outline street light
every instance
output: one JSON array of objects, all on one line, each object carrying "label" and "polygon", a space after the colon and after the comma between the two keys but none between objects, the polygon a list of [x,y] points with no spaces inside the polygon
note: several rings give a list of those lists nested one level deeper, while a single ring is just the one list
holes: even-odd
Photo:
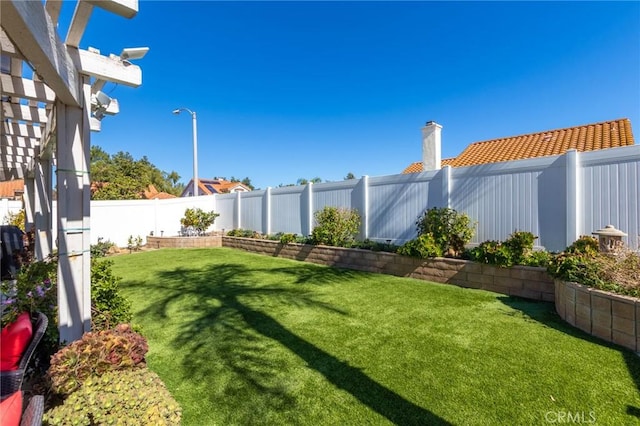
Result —
[{"label": "street light", "polygon": [[190,110],[186,108],[180,108],[173,110],[173,114],[180,114],[181,111],[185,111],[192,115],[193,135],[193,183],[194,187],[193,196],[197,196],[199,192],[198,186],[197,151],[197,125],[196,112]]}]

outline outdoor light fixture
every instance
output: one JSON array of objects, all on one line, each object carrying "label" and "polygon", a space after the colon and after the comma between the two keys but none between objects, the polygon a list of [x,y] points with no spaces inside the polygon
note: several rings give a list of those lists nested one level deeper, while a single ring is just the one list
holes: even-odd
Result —
[{"label": "outdoor light fixture", "polygon": [[193,196],[197,196],[199,191],[198,188],[198,182],[197,159],[197,123],[196,112],[190,110],[186,108],[180,108],[173,110],[173,114],[180,114],[180,112],[185,111],[192,115],[192,123],[193,131],[192,135],[193,139],[193,188],[194,186]]},{"label": "outdoor light fixture", "polygon": [[130,60],[140,59],[144,57],[148,51],[150,47],[139,47],[137,48],[127,48],[123,49],[120,55],[120,59],[125,60]]}]

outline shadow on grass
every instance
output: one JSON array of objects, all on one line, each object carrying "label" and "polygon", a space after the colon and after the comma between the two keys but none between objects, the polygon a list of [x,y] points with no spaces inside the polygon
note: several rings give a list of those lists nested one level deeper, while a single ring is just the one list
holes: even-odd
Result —
[{"label": "shadow on grass", "polygon": [[[207,270],[181,268],[159,274],[156,282],[135,284],[141,289],[164,294],[159,303],[152,303],[141,314],[157,321],[170,321],[169,315],[177,306],[193,319],[184,322],[174,339],[174,344],[190,355],[183,361],[182,372],[185,378],[195,382],[211,381],[211,388],[222,387],[225,397],[231,397],[236,405],[227,410],[225,421],[232,423],[266,421],[271,412],[285,413],[290,412],[292,417],[304,419],[304,413],[298,413],[297,388],[305,384],[299,383],[282,353],[282,346],[305,362],[307,367],[317,372],[336,387],[347,392],[368,407],[395,424],[449,424],[448,422],[372,379],[360,370],[350,365],[292,332],[263,310],[275,309],[285,313],[287,307],[302,307],[321,310],[338,315],[348,314],[314,298],[304,286],[291,286],[265,285],[256,281],[256,269],[249,269],[239,264],[223,264]],[[291,282],[291,274],[298,284],[330,283],[343,280],[353,271],[319,268],[312,265],[301,265],[300,267],[278,268],[261,271],[273,274],[285,274],[287,282]],[[211,398],[215,401],[219,393],[211,392]],[[227,377],[231,371],[234,379],[219,379]],[[318,395],[319,405],[322,396]]]},{"label": "shadow on grass", "polygon": [[[640,357],[630,350],[591,335],[567,323],[556,313],[554,304],[551,302],[538,302],[510,296],[504,296],[497,298],[503,303],[521,312],[531,319],[569,335],[589,342],[608,347],[620,351],[625,361],[630,376],[634,382],[637,389],[640,391]],[[640,418],[640,408],[628,405],[627,408],[627,414]]]}]

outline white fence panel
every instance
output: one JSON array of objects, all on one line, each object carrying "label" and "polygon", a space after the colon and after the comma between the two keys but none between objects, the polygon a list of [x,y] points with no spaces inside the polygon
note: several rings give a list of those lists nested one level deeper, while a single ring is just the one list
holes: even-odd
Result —
[{"label": "white fence panel", "polygon": [[[308,224],[309,219],[307,195],[309,191],[307,187],[297,186],[293,187],[273,188],[271,194],[271,213],[272,225],[271,230],[274,234],[280,232],[289,233],[293,233],[301,235],[309,235],[310,232]],[[306,207],[303,203],[303,199],[307,202]]]},{"label": "white fence panel", "polygon": [[628,246],[636,248],[640,246],[640,145],[629,147],[582,153],[579,160],[581,167],[580,177],[584,190],[579,202],[582,219],[579,224],[580,234],[589,235],[595,230],[600,229],[609,224],[613,225],[629,235],[623,239]]},{"label": "white fence panel", "polygon": [[239,227],[237,223],[238,218],[237,201],[237,194],[221,194],[223,195],[208,196],[216,199],[216,213],[221,214],[216,220],[214,230],[223,230],[227,231],[233,229],[235,229]]},{"label": "white fence panel", "polygon": [[537,159],[506,163],[502,163],[454,169],[452,174],[451,189],[451,208],[468,215],[472,220],[477,222],[476,232],[472,242],[477,243],[491,239],[504,241],[513,231],[529,231],[539,236],[539,218],[537,209],[539,196],[538,184],[541,173],[552,161],[552,159]]},{"label": "white fence panel", "polygon": [[[415,221],[427,208],[448,206],[467,214],[478,223],[474,243],[489,240],[503,240],[515,230],[529,231],[539,236],[537,244],[554,251],[562,250],[579,235],[588,235],[610,223],[629,235],[623,241],[633,249],[638,249],[640,242],[640,145],[581,153],[572,152],[564,155],[454,169],[447,167],[439,171],[378,177],[312,185],[276,188],[263,191],[159,200],[91,201],[91,239],[94,244],[100,236],[126,247],[128,236],[145,236],[149,234],[170,236],[179,235],[180,221],[187,207],[219,212],[213,230],[250,229],[264,233],[283,232],[310,235],[313,227],[313,213],[327,206],[356,208],[362,217],[361,238],[400,243],[416,237]],[[23,206],[20,201],[0,200],[0,215],[4,218],[10,212],[16,213]],[[57,235],[56,202],[53,206],[53,236]]]},{"label": "white fence panel", "polygon": [[389,240],[396,244],[415,238],[416,234],[416,228],[415,223],[418,217],[428,208],[441,205],[442,199],[442,181],[438,176],[439,172],[427,172],[421,173],[369,178],[369,207],[368,216],[369,236],[371,240],[383,242]]},{"label": "white fence panel", "polygon": [[241,211],[240,220],[241,228],[255,230],[266,234],[266,224],[263,220],[264,215],[265,191],[250,191],[252,192],[241,193]]}]

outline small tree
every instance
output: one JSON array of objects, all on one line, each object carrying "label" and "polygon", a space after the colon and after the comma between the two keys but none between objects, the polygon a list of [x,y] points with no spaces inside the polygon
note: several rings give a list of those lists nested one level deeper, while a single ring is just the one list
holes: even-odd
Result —
[{"label": "small tree", "polygon": [[358,234],[361,220],[359,213],[354,209],[342,209],[328,206],[321,210],[315,213],[316,226],[312,232],[313,243],[326,245],[343,247],[347,246],[354,241],[356,235]]},{"label": "small tree", "polygon": [[204,235],[206,230],[213,224],[215,220],[219,215],[213,211],[209,212],[206,212],[199,208],[190,209],[186,208],[184,217],[180,221],[181,225],[185,227],[191,227],[196,230],[197,235]]},{"label": "small tree", "polygon": [[440,247],[443,254],[447,254],[453,256],[457,256],[463,252],[465,244],[469,242],[474,234],[474,229],[470,219],[466,214],[460,213],[453,209],[444,207],[446,208],[432,208],[427,210],[420,216],[416,222],[418,236],[427,234],[431,234],[436,244]]}]

